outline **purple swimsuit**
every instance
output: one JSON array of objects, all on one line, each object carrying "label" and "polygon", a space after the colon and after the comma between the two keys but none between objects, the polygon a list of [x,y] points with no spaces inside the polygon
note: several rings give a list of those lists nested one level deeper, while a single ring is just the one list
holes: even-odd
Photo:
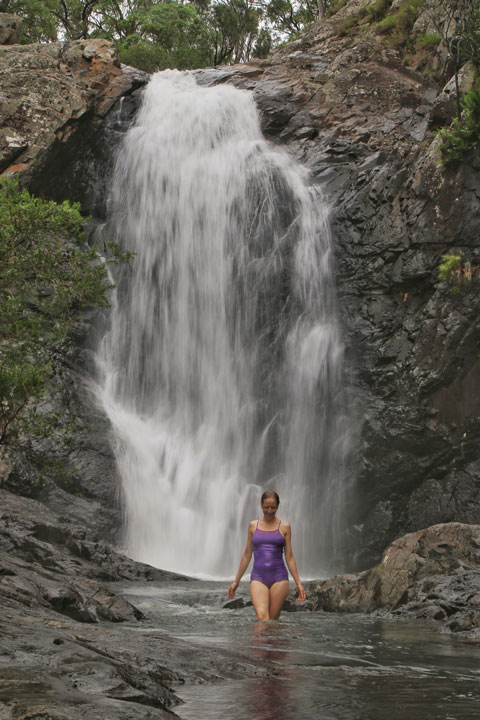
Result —
[{"label": "purple swimsuit", "polygon": [[276,531],[263,531],[258,529],[258,520],[257,527],[253,534],[252,540],[254,553],[254,563],[250,579],[258,581],[270,588],[274,583],[286,580],[288,580],[288,573],[283,560],[283,554],[285,542],[284,537],[280,531],[280,522]]}]

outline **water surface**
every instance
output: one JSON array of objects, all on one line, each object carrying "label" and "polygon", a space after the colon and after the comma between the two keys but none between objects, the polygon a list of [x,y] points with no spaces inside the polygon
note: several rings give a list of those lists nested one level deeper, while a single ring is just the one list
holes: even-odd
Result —
[{"label": "water surface", "polygon": [[[279,622],[256,623],[252,607],[234,611],[223,610],[227,583],[198,581],[193,583],[164,585],[150,584],[123,586],[122,592],[146,614],[148,619],[142,628],[150,626],[166,630],[174,636],[196,644],[238,651],[254,660],[266,660],[273,664],[277,674],[231,681],[179,687],[175,689],[184,702],[174,710],[184,720],[299,720],[472,720],[480,717],[480,647],[440,632],[437,625],[414,621],[389,621],[377,618],[305,612],[283,613]],[[248,584],[241,583],[239,595],[248,598]]]}]

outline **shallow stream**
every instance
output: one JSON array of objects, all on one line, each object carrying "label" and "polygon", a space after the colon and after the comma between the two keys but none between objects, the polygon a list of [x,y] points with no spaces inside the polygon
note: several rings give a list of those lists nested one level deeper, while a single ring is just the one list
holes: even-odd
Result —
[{"label": "shallow stream", "polygon": [[[305,612],[283,613],[279,622],[256,623],[252,607],[233,611],[223,609],[228,583],[197,581],[167,585],[154,583],[122,586],[120,592],[143,611],[148,619],[142,623],[142,631],[158,628],[191,643],[237,651],[254,660],[264,659],[274,664],[278,674],[231,681],[180,686],[174,689],[185,703],[173,709],[183,720],[379,720],[476,720],[480,717],[480,646],[441,633],[436,625],[413,621],[389,621],[377,618]],[[248,583],[242,583],[237,596],[248,598]]]}]

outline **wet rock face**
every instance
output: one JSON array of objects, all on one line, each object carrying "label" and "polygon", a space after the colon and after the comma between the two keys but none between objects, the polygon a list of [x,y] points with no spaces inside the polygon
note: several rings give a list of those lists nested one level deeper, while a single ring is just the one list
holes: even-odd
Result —
[{"label": "wet rock face", "polygon": [[385,550],[381,562],[370,570],[356,575],[346,575],[337,577],[312,586],[308,601],[309,608],[316,610],[351,612],[389,612],[392,616],[421,618],[439,621],[449,630],[456,633],[463,632],[476,639],[480,638],[480,525],[469,525],[457,523],[434,525],[425,530],[409,534],[397,540]]},{"label": "wet rock face", "polygon": [[[0,173],[17,177],[35,194],[59,201],[68,200],[81,203],[85,213],[95,216],[87,228],[87,237],[95,232],[105,213],[108,183],[116,146],[137,103],[132,98],[146,80],[144,73],[119,66],[111,43],[103,40],[0,47]],[[117,539],[121,526],[121,509],[115,461],[110,444],[109,424],[83,385],[83,376],[92,372],[90,347],[95,341],[94,335],[87,336],[98,319],[97,313],[92,312],[79,318],[70,346],[65,348],[65,363],[58,365],[49,401],[68,423],[80,416],[81,422],[73,433],[74,443],[70,444],[72,433],[57,433],[56,437],[48,438],[36,450],[49,460],[44,469],[32,464],[28,457],[18,454],[10,459],[10,467],[3,473],[0,484],[11,491],[42,500],[64,517],[112,540]]]},{"label": "wet rock face", "polygon": [[[89,527],[83,525],[83,514],[79,513],[79,523],[71,517],[62,515],[42,502],[22,497],[0,488],[0,552],[4,553],[2,560],[4,569],[9,567],[9,556],[15,562],[24,563],[20,574],[27,576],[29,566],[33,565],[37,570],[30,568],[34,572],[41,568],[55,574],[59,583],[65,583],[66,578],[72,578],[73,594],[77,593],[81,605],[83,594],[81,589],[73,587],[77,576],[92,580],[111,582],[121,580],[153,580],[157,581],[177,579],[184,580],[184,576],[156,569],[144,564],[136,562],[117,552]],[[64,587],[57,593],[59,597],[69,595]],[[11,571],[3,570],[0,575],[12,575]],[[65,605],[75,605],[74,601],[65,600]],[[33,587],[32,598],[38,598]],[[53,584],[53,576],[48,581]]]}]

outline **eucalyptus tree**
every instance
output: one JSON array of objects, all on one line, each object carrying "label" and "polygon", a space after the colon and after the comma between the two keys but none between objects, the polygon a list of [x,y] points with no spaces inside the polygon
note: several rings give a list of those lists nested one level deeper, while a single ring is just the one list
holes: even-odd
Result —
[{"label": "eucalyptus tree", "polygon": [[462,109],[458,75],[460,69],[465,62],[470,60],[478,67],[480,67],[480,0],[428,0],[428,4],[431,10],[431,17],[434,24],[448,50],[449,56],[453,66],[456,88],[457,115],[460,119]]},{"label": "eucalyptus tree", "polygon": [[[193,4],[185,4],[174,2],[164,2],[137,9],[120,20],[116,20],[116,29],[111,29],[108,34],[115,40],[120,59],[124,62],[139,67],[148,72],[169,68],[186,69],[204,67],[212,64],[212,38],[210,28]],[[105,35],[105,31],[98,27],[96,33]]]},{"label": "eucalyptus tree", "polygon": [[215,66],[231,62],[235,63],[249,60],[260,32],[259,22],[263,11],[255,7],[247,0],[222,0],[211,5],[206,14],[207,21],[210,25],[213,48],[213,65]]},{"label": "eucalyptus tree", "polygon": [[[269,25],[276,31],[285,34],[289,37],[295,35],[319,17],[319,8],[317,0],[304,0],[297,2],[293,2],[290,0],[270,0],[263,5],[266,18]],[[323,16],[325,12],[325,7],[323,3],[322,8]]]},{"label": "eucalyptus tree", "polygon": [[189,4],[171,0],[128,0],[119,4],[113,0],[101,0],[91,18],[92,35],[110,37],[116,42],[120,57],[124,62],[135,65],[150,72],[168,67],[183,69],[247,61],[252,55],[263,57],[270,51],[272,44],[271,36],[268,29],[260,25],[264,10],[250,0],[195,0]]},{"label": "eucalyptus tree", "polygon": [[178,0],[0,0],[0,11],[18,14],[25,20],[23,42],[39,41],[44,42],[59,39],[84,39],[90,37],[104,37],[115,41],[121,60],[150,72],[168,67],[183,69],[248,61],[252,57],[266,57],[276,42],[287,40],[325,12],[325,6],[332,0],[193,0],[189,3]]}]

